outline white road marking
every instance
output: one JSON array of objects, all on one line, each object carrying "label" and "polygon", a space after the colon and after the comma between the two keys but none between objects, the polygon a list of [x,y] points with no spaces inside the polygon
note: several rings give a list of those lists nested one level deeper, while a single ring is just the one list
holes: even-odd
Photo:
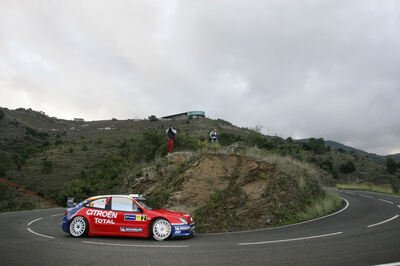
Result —
[{"label": "white road marking", "polygon": [[54,239],[55,237],[42,234],[36,232],[29,228],[26,229],[33,234],[35,234],[35,235],[47,238]]},{"label": "white road marking", "polygon": [[366,226],[368,227],[368,228],[380,225],[391,221],[399,217],[399,215],[397,215],[393,216],[393,217],[378,223]]},{"label": "white road marking", "polygon": [[[27,230],[33,234],[35,234],[35,235],[47,238],[51,238],[51,239],[55,238],[55,237],[42,234],[38,233],[34,231],[28,227]],[[42,217],[40,218],[38,218],[29,222],[27,225],[28,226],[29,226],[34,223],[38,221],[43,219]]]},{"label": "white road marking", "polygon": [[289,239],[274,240],[270,241],[256,242],[244,243],[240,243],[237,245],[259,245],[263,244],[280,243],[285,242],[298,241],[311,239],[327,237],[332,236],[338,235],[344,233],[342,232],[337,232],[333,233],[327,234],[313,236],[297,238]]},{"label": "white road marking", "polygon": [[27,225],[28,226],[29,226],[34,223],[44,218],[38,218],[34,220],[29,222]]},{"label": "white road marking", "polygon": [[377,266],[399,266],[400,265],[400,261],[397,262],[384,264],[374,265]]},{"label": "white road marking", "polygon": [[271,230],[275,230],[290,227],[308,223],[326,218],[331,216],[336,215],[344,211],[348,208],[350,204],[349,203],[345,198],[341,197],[340,198],[345,201],[346,204],[345,207],[338,211],[327,215],[310,220],[305,221],[293,224],[285,225],[276,227],[268,228],[264,228],[251,230],[239,231],[233,232],[213,233],[207,233],[201,234],[197,233],[196,235],[223,235],[236,234],[247,233],[264,231]]},{"label": "white road marking", "polygon": [[63,213],[58,213],[60,214],[56,214],[50,215],[50,217],[61,216],[65,214]]},{"label": "white road marking", "polygon": [[373,199],[374,197],[362,194],[359,194],[360,196]]},{"label": "white road marking", "polygon": [[395,204],[392,202],[387,200],[381,199],[379,199],[380,201],[385,202],[391,204]]},{"label": "white road marking", "polygon": [[90,244],[98,245],[113,246],[133,247],[137,247],[152,248],[187,248],[190,246],[184,245],[180,245],[182,246],[176,245],[142,245],[126,244],[110,243],[100,242],[86,241],[82,241],[83,243]]},{"label": "white road marking", "polygon": [[396,205],[399,207],[400,209],[400,205]]}]

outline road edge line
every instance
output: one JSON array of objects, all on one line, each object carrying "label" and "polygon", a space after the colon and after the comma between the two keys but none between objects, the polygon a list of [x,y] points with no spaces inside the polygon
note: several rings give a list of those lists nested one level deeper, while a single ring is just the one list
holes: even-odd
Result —
[{"label": "road edge line", "polygon": [[39,236],[47,238],[54,239],[55,237],[42,234],[38,233],[34,231],[28,227],[27,230],[31,233],[36,235]]},{"label": "road edge line", "polygon": [[110,246],[117,246],[130,247],[134,247],[153,248],[187,248],[190,246],[186,245],[179,246],[177,245],[164,245],[166,246],[158,245],[142,245],[128,244],[110,243],[103,242],[87,241],[82,241],[82,243],[89,244],[97,245]]},{"label": "road edge line", "polygon": [[239,246],[250,245],[254,245],[269,244],[276,243],[289,242],[296,241],[307,240],[311,239],[320,238],[338,235],[341,234],[343,234],[343,232],[334,232],[336,233],[332,233],[326,234],[313,236],[305,237],[298,238],[288,239],[275,240],[258,242],[239,243],[238,244]]},{"label": "road edge line", "polygon": [[38,218],[29,222],[27,225],[28,226],[29,226],[34,223],[38,221],[44,219],[41,217],[39,218]]},{"label": "road edge line", "polygon": [[399,217],[399,215],[396,215],[388,219],[378,223],[366,226],[368,227],[368,228],[377,226],[391,221]]}]

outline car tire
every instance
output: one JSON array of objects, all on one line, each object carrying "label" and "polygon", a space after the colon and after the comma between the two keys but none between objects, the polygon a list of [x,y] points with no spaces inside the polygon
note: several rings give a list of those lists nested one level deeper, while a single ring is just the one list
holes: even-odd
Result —
[{"label": "car tire", "polygon": [[74,217],[70,223],[69,228],[69,232],[71,236],[76,237],[81,237],[87,235],[88,229],[88,224],[85,218],[81,216],[76,216],[78,217]]},{"label": "car tire", "polygon": [[171,224],[165,219],[161,218],[154,221],[154,222],[152,225],[152,235],[154,239],[158,241],[162,241],[170,237],[172,230]]}]

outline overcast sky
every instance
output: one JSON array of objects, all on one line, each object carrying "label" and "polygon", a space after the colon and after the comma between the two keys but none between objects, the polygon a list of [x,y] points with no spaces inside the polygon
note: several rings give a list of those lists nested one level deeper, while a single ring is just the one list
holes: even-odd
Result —
[{"label": "overcast sky", "polygon": [[44,111],[48,115],[68,119],[79,117],[87,120],[145,118],[151,115],[161,116],[193,110],[203,110],[209,118],[220,118],[242,127],[261,127],[265,134],[296,138],[321,137],[382,155],[400,152],[400,0],[369,0],[236,1],[232,0],[128,1],[80,1],[0,0],[0,106],[12,109],[20,107]]}]

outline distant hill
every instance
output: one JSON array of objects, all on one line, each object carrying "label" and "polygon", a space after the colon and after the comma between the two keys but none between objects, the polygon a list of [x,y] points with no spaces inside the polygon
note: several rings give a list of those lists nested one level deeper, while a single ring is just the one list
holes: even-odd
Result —
[{"label": "distant hill", "polygon": [[337,150],[342,149],[348,152],[357,154],[368,157],[372,159],[376,160],[380,162],[384,162],[385,158],[385,156],[381,156],[374,153],[365,152],[365,151],[348,146],[334,141],[328,140],[326,140],[326,145],[330,146],[332,148]]},{"label": "distant hill", "polygon": [[[391,157],[397,161],[400,162],[400,154],[387,155],[385,156],[380,155],[373,153],[366,152],[362,150],[349,146],[340,143],[335,141],[329,140],[325,140],[326,145],[331,147],[332,149],[337,150],[342,150],[347,152],[350,153],[356,154],[370,158],[380,163],[384,163],[387,157]],[[298,140],[294,140],[301,143],[306,143],[310,140],[308,139],[300,139]]]},{"label": "distant hill", "polygon": [[[337,150],[341,149],[342,150],[347,152],[358,153],[363,155],[368,156],[375,158],[379,158],[384,157],[376,154],[366,152],[362,150],[349,146],[345,145],[335,141],[329,140],[325,140],[326,145],[331,147],[332,149]],[[310,139],[308,138],[304,139],[294,140],[297,142],[307,143]]]},{"label": "distant hill", "polygon": [[400,153],[396,154],[389,155],[386,157],[391,157],[398,162],[400,162]]}]

